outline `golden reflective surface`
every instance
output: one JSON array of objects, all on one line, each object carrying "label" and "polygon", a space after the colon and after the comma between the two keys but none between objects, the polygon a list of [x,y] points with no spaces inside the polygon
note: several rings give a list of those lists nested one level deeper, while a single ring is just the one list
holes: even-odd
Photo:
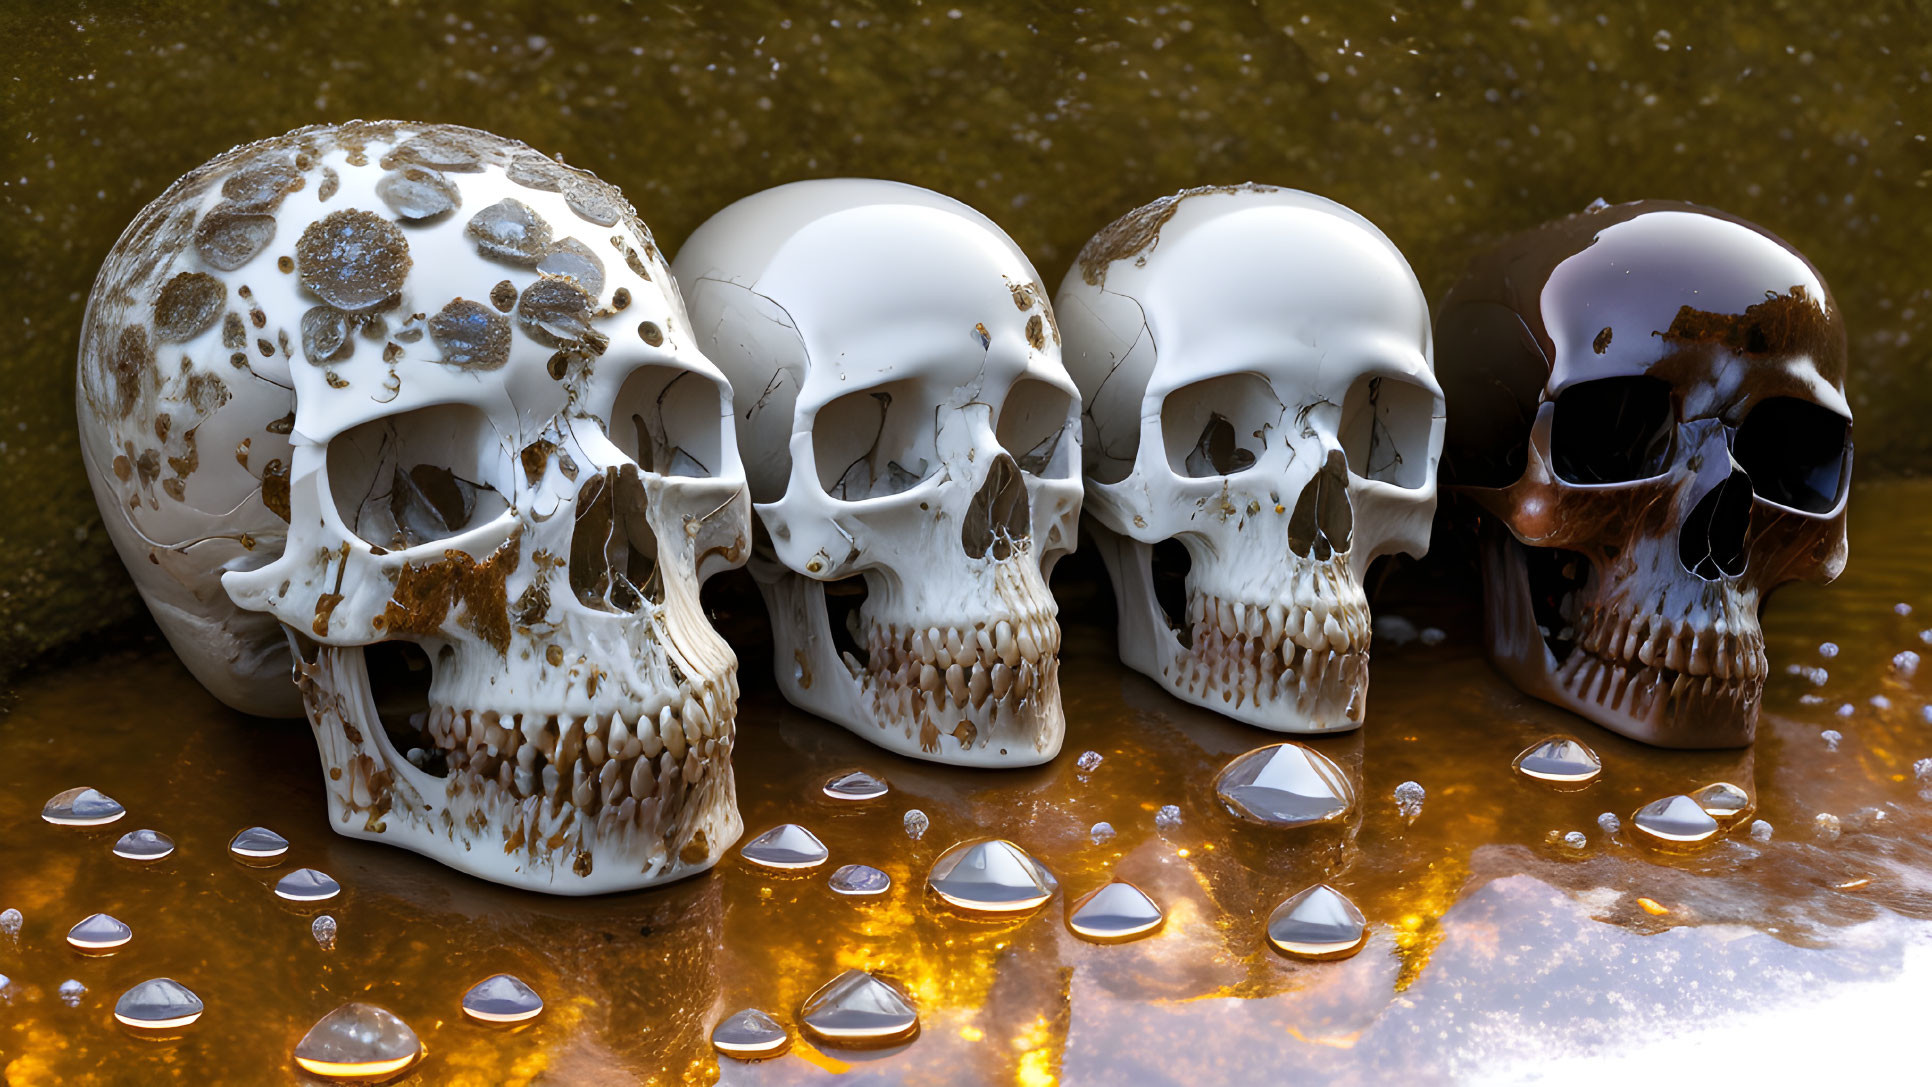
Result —
[{"label": "golden reflective surface", "polygon": [[[657,891],[580,901],[522,895],[456,875],[412,854],[336,837],[327,828],[315,754],[305,726],[241,718],[216,706],[159,647],[28,679],[0,735],[0,901],[26,917],[17,943],[0,936],[0,1078],[11,1084],[301,1082],[290,1053],[315,1020],[351,999],[386,1005],[414,1027],[429,1051],[405,1083],[1274,1083],[1287,1067],[1303,1082],[1495,1077],[1538,1057],[1654,1038],[1847,982],[1893,978],[1932,909],[1932,800],[1920,799],[1911,764],[1932,752],[1925,707],[1932,666],[1906,678],[1891,662],[1932,627],[1932,588],[1923,567],[1932,521],[1932,484],[1864,485],[1853,498],[1853,560],[1839,585],[1785,589],[1766,624],[1774,674],[1755,750],[1705,753],[1651,751],[1513,692],[1479,658],[1467,575],[1445,565],[1398,570],[1375,600],[1377,612],[1447,632],[1440,645],[1376,646],[1369,723],[1362,733],[1313,741],[1351,777],[1361,804],[1339,824],[1279,830],[1239,821],[1217,806],[1212,782],[1229,758],[1278,738],[1179,703],[1113,662],[1104,582],[1090,553],[1066,562],[1054,580],[1067,620],[1067,750],[1053,765],[1029,771],[964,772],[892,757],[781,704],[742,583],[719,587],[720,623],[747,660],[737,768],[748,837],[785,821],[805,824],[830,847],[827,864],[795,875],[753,867],[733,854],[715,872]],[[991,836],[1011,838],[1055,873],[1061,890],[1042,908],[1012,918],[960,914],[924,888],[929,865],[954,843]],[[911,993],[923,1017],[917,1040],[885,1051],[821,1050],[796,1031],[799,1005],[848,967],[885,973]],[[1745,820],[1704,850],[1665,854],[1636,846],[1627,824],[1643,803],[1722,781],[1743,785],[1774,837],[1755,842]],[[1263,921],[1282,899],[1324,880],[1361,906],[1372,928],[1366,949],[1341,962],[1295,963],[1267,949]],[[1093,945],[1066,930],[1066,906],[1114,877],[1134,882],[1167,911],[1160,931],[1129,944]],[[162,1040],[133,1037],[111,1018],[123,990],[158,975],[181,980],[207,1003],[201,1021]],[[1565,792],[1511,770],[1520,751],[1554,732],[1577,736],[1603,757],[1601,778]],[[711,1026],[746,1006],[765,1009],[794,1032],[792,1049],[767,1063],[720,1060],[707,1045]],[[539,1019],[507,1028],[467,1021],[459,1005],[468,987],[500,971],[526,980],[546,1002]],[[102,827],[53,827],[39,818],[48,797],[86,783],[126,804],[127,818]],[[80,957],[63,939],[71,924],[98,911],[126,920],[134,939],[111,957]],[[293,848],[270,867],[243,867],[227,853],[235,832],[258,823],[289,837]],[[308,865],[335,877],[344,893],[325,904],[284,903],[271,890],[282,874]],[[826,877],[851,862],[880,867],[894,882],[877,898],[835,895]],[[145,825],[174,837],[176,853],[145,864],[112,855],[119,835]],[[853,767],[885,777],[892,791],[874,801],[833,801],[822,786]],[[1413,779],[1427,794],[1413,823],[1398,815],[1393,789]],[[318,947],[309,926],[323,912],[340,922],[334,951]],[[902,816],[916,806],[932,821],[922,840],[907,839]],[[56,994],[70,977],[88,986],[77,1009]],[[1163,834],[1154,813],[1171,802],[1183,821]],[[1626,825],[1613,841],[1596,822],[1608,810]],[[1821,812],[1839,819],[1836,839],[1814,829]],[[1118,832],[1100,845],[1088,833],[1102,820]],[[1075,764],[1088,748],[1104,757],[1090,773]]]}]

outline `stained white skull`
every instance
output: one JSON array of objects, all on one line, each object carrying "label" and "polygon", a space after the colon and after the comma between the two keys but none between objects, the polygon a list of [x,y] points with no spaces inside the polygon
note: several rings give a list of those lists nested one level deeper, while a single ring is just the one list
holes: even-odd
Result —
[{"label": "stained white skull", "polygon": [[[1044,581],[1053,563],[1073,547],[1080,498],[1076,395],[1059,358],[1059,334],[1038,276],[1015,244],[993,222],[957,201],[901,183],[847,179],[794,183],[741,200],[699,227],[674,261],[700,344],[730,378],[743,411],[738,430],[753,494],[772,552],[751,559],[773,620],[778,681],[790,701],[900,753],[965,765],[1025,765],[1053,758],[1065,732],[1058,683],[1056,608]],[[864,601],[836,620],[832,609],[852,606],[860,581],[847,581],[828,604],[827,582],[862,578]]]},{"label": "stained white skull", "polygon": [[[271,673],[278,642],[294,646],[301,698],[319,743],[332,822],[340,833],[401,845],[486,879],[564,894],[644,887],[709,867],[740,834],[730,762],[735,717],[735,656],[705,620],[697,598],[702,578],[742,561],[749,548],[749,501],[731,430],[729,385],[693,345],[675,285],[648,232],[616,189],[507,139],[449,126],[355,123],[308,129],[231,151],[186,176],[143,212],[107,259],[90,302],[80,364],[80,426],[97,497],[119,550],[172,642],[213,692],[243,710],[281,711],[296,685]],[[418,702],[378,706],[385,664],[417,673]]]},{"label": "stained white skull", "polygon": [[[1333,201],[1294,190],[1247,185],[1184,191],[1128,213],[1090,241],[1055,298],[1067,341],[1067,363],[1083,395],[1089,520],[1115,585],[1122,660],[1186,700],[1268,729],[1305,732],[1353,728],[1365,713],[1370,618],[1361,580],[1374,558],[1399,551],[1419,556],[1427,547],[1443,431],[1442,397],[1432,373],[1428,310],[1416,278],[1395,246],[1367,220]],[[1185,604],[1156,584],[1156,554],[1172,542],[1185,550]]]}]

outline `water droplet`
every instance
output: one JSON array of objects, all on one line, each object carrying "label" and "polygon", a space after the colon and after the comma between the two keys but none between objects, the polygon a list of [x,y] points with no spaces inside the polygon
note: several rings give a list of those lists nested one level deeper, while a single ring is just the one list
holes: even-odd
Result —
[{"label": "water droplet", "polygon": [[1838,656],[1841,648],[1835,643],[1827,641],[1819,645],[1818,650],[1819,655],[1826,659],[1832,659]]},{"label": "water droplet", "polygon": [[17,908],[8,908],[0,912],[0,934],[12,938],[17,937],[22,927],[24,920],[22,913]]},{"label": "water droplet", "polygon": [[371,212],[355,209],[337,211],[309,225],[295,247],[301,283],[324,301],[341,310],[355,312],[375,307],[397,295],[405,282],[412,263],[407,241],[397,225]]},{"label": "water droplet", "polygon": [[335,918],[327,914],[322,914],[315,918],[311,926],[311,932],[318,945],[324,950],[334,950],[338,929],[338,924]]},{"label": "water droplet", "polygon": [[509,320],[484,303],[460,298],[451,301],[428,321],[428,330],[444,364],[479,371],[497,370],[507,363],[511,351],[512,334]]},{"label": "water droplet", "polygon": [[1825,744],[1828,751],[1836,752],[1843,738],[1842,734],[1836,730],[1827,729],[1820,732],[1820,738]]},{"label": "water droplet", "polygon": [[229,849],[236,858],[243,861],[268,860],[280,857],[289,850],[289,841],[267,828],[257,826],[245,829],[237,834],[231,841]]},{"label": "water droplet", "polygon": [[1770,823],[1762,819],[1757,819],[1750,824],[1749,833],[1752,839],[1758,842],[1763,843],[1771,841],[1774,834],[1774,828]]},{"label": "water droplet", "polygon": [[1358,952],[1367,940],[1366,919],[1352,901],[1326,884],[1318,884],[1291,897],[1275,909],[1267,921],[1267,933],[1270,943],[1279,950],[1293,957],[1316,960],[1345,958]]},{"label": "water droplet", "polygon": [[1613,812],[1603,812],[1597,818],[1597,823],[1606,835],[1615,836],[1621,829],[1621,821]]},{"label": "water droplet", "polygon": [[800,1010],[800,1021],[807,1030],[828,1044],[858,1046],[889,1044],[910,1038],[918,1029],[919,1021],[909,997],[894,984],[860,970],[848,970],[817,990],[805,1001]]},{"label": "water droplet", "polygon": [[1754,806],[1747,792],[1737,785],[1727,782],[1716,782],[1700,789],[1691,795],[1708,814],[1722,825],[1729,825],[1747,816]]},{"label": "water droplet", "polygon": [[598,179],[582,176],[572,175],[563,179],[561,185],[567,204],[574,213],[594,224],[607,227],[615,225],[621,216],[621,199],[612,187]]},{"label": "water droplet", "polygon": [[524,290],[519,300],[516,314],[519,324],[532,339],[549,346],[562,347],[584,341],[591,331],[592,299],[576,282],[558,277],[544,277]]},{"label": "water droplet", "polygon": [[1582,831],[1571,830],[1563,835],[1562,840],[1564,845],[1573,850],[1582,850],[1588,845],[1588,839]]},{"label": "water droplet", "polygon": [[1842,823],[1837,815],[1829,813],[1818,813],[1814,819],[1814,832],[1821,841],[1835,841],[1842,835]]},{"label": "water droplet", "polygon": [[194,242],[197,252],[207,265],[223,271],[234,271],[246,264],[266,248],[273,239],[276,231],[276,218],[271,214],[242,210],[231,204],[223,203],[210,210],[195,227]]},{"label": "water droplet", "polygon": [[[1325,756],[1299,743],[1280,743],[1251,751],[1232,760],[1216,779],[1216,791],[1223,805],[1236,816],[1271,826],[1296,827],[1342,819],[1354,805],[1354,791],[1344,772]],[[1177,826],[1180,812],[1171,805],[1161,811],[1173,810]]]},{"label": "water droplet", "polygon": [[60,984],[57,990],[62,1003],[71,1008],[78,1007],[87,991],[86,986],[76,979],[68,979]]},{"label": "water droplet", "polygon": [[411,165],[386,175],[376,183],[376,193],[399,219],[412,222],[422,222],[446,214],[461,205],[459,190],[444,175],[430,168]]},{"label": "water droplet", "polygon": [[569,277],[574,280],[593,298],[601,295],[605,280],[604,268],[598,257],[584,244],[573,238],[567,238],[552,245],[538,262],[537,269],[540,273]]},{"label": "water droplet", "polygon": [[1914,651],[1906,650],[1898,653],[1892,658],[1892,668],[1902,678],[1912,678],[1916,673],[1921,663],[1921,656]]},{"label": "water droplet", "polygon": [[1014,912],[1037,908],[1053,895],[1053,882],[1046,870],[1016,845],[1003,839],[988,839],[957,845],[935,861],[927,882],[945,901],[961,909],[983,912]]},{"label": "water droplet", "polygon": [[1688,796],[1676,795],[1654,801],[1639,809],[1632,817],[1632,826],[1653,844],[1672,845],[1698,844],[1710,840],[1719,832],[1719,825],[1697,801]]},{"label": "water droplet", "polygon": [[711,1036],[712,1045],[721,1053],[741,1060],[761,1059],[778,1055],[790,1047],[790,1036],[773,1017],[759,1009],[744,1009],[720,1022],[714,1029]]},{"label": "water droplet", "polygon": [[741,848],[741,855],[750,862],[769,868],[784,870],[808,869],[824,863],[830,853],[820,840],[804,827],[788,823],[766,831]]},{"label": "water droplet", "polygon": [[868,865],[852,864],[840,867],[830,876],[829,885],[834,892],[848,896],[872,896],[885,893],[890,887],[892,879],[884,872]]},{"label": "water droplet", "polygon": [[551,227],[536,211],[519,201],[507,198],[480,211],[469,220],[466,230],[484,255],[519,265],[534,266],[548,249],[551,239]]},{"label": "water droplet", "polygon": [[1177,805],[1169,804],[1161,807],[1157,812],[1154,820],[1156,828],[1161,831],[1171,831],[1179,828],[1184,823],[1181,812]]},{"label": "water droplet", "polygon": [[1411,822],[1421,814],[1426,798],[1426,790],[1417,781],[1404,781],[1396,786],[1392,794],[1399,816]]},{"label": "water droplet", "polygon": [[1162,924],[1163,914],[1158,905],[1139,888],[1125,881],[1114,881],[1084,896],[1069,908],[1067,924],[1076,935],[1099,942],[1123,941],[1151,933]]},{"label": "water droplet", "polygon": [[1097,845],[1102,844],[1114,838],[1116,834],[1115,828],[1107,821],[1096,822],[1090,829],[1089,836],[1092,842]]},{"label": "water droplet", "polygon": [[1573,737],[1559,735],[1546,738],[1523,751],[1515,760],[1514,767],[1519,773],[1537,780],[1563,785],[1579,785],[1590,782],[1600,775],[1602,767],[1600,758],[1591,748]]},{"label": "water droplet", "polygon": [[423,1055],[424,1047],[413,1030],[395,1014],[379,1006],[358,1001],[341,1006],[318,1021],[296,1045],[293,1058],[303,1069],[318,1075],[335,1078],[376,1079],[391,1076],[410,1066]]},{"label": "water droplet", "polygon": [[124,834],[113,847],[114,854],[125,859],[140,861],[155,861],[166,857],[174,851],[175,843],[166,835],[152,829],[138,829]]},{"label": "water droplet", "polygon": [[75,924],[68,933],[67,940],[76,949],[87,951],[107,951],[117,949],[125,945],[131,940],[132,930],[127,924],[105,913],[96,913]]},{"label": "water droplet", "polygon": [[887,794],[889,787],[885,781],[863,771],[856,770],[837,775],[823,786],[823,793],[832,799],[850,801],[870,800]]},{"label": "water droplet", "polygon": [[910,809],[904,815],[903,824],[906,835],[912,840],[916,841],[922,839],[931,824],[928,817],[921,809]]},{"label": "water droplet", "polygon": [[1077,758],[1075,764],[1077,770],[1084,773],[1090,773],[1098,767],[1103,761],[1103,756],[1095,750],[1085,750]]},{"label": "water droplet", "polygon": [[115,1019],[127,1026],[144,1030],[163,1030],[184,1027],[194,1023],[204,1011],[203,1001],[184,985],[169,978],[156,978],[141,983],[126,991],[117,1001],[114,1012]]},{"label": "water droplet", "polygon": [[302,868],[289,873],[281,878],[275,886],[275,893],[283,899],[296,902],[317,902],[334,898],[341,890],[340,885],[325,873],[311,868]]},{"label": "water droplet", "polygon": [[478,983],[465,994],[462,1001],[463,1011],[474,1020],[490,1023],[517,1023],[533,1019],[542,1012],[544,1004],[540,996],[523,981],[510,974],[497,974]]},{"label": "water droplet", "polygon": [[125,809],[115,800],[90,787],[78,787],[63,791],[49,800],[43,808],[42,816],[45,821],[58,825],[81,826],[105,825],[116,821],[125,814]]},{"label": "water droplet", "polygon": [[157,294],[154,301],[153,326],[156,340],[164,342],[187,342],[208,329],[220,316],[226,300],[226,286],[222,281],[203,272],[182,272],[170,279]]}]

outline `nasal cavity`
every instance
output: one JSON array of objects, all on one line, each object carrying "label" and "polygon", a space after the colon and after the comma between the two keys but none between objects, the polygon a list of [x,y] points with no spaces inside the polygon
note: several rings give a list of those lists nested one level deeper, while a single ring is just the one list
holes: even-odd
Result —
[{"label": "nasal cavity", "polygon": [[1349,550],[1352,534],[1352,509],[1349,498],[1346,459],[1340,450],[1331,450],[1324,466],[1304,488],[1298,499],[1289,524],[1289,542],[1291,550],[1298,556],[1323,561]]},{"label": "nasal cavity", "polygon": [[1746,548],[1753,495],[1751,481],[1743,471],[1735,471],[1698,501],[1684,522],[1680,532],[1680,560],[1686,570],[1703,579],[1713,581],[1737,577],[1745,571]]},{"label": "nasal cavity", "polygon": [[658,544],[646,518],[647,498],[636,468],[628,464],[589,478],[578,492],[569,563],[569,583],[579,602],[593,609],[625,613],[638,611],[645,603],[662,604],[662,584],[658,572]]},{"label": "nasal cavity", "polygon": [[974,559],[984,558],[990,553],[995,560],[1003,561],[1010,557],[1016,545],[1028,538],[1030,530],[1029,508],[1023,477],[1012,457],[1002,451],[995,457],[985,480],[969,505],[962,528],[962,543],[967,554]]}]

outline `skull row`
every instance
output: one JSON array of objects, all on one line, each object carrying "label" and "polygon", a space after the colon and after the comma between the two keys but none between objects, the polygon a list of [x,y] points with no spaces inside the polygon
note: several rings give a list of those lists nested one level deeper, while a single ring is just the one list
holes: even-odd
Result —
[{"label": "skull row", "polygon": [[[1133,211],[1093,239],[1051,303],[1033,265],[996,224],[954,200],[890,181],[802,181],[739,201],[699,228],[670,267],[621,193],[510,140],[449,126],[357,123],[308,129],[231,151],[185,177],[138,216],[101,269],[83,328],[78,404],[86,463],[110,532],[159,625],[197,678],[232,707],[266,715],[304,711],[316,733],[337,830],[408,847],[487,879],[566,894],[650,885],[711,866],[740,833],[732,775],[738,664],[698,600],[706,577],[748,562],[771,615],[778,684],[788,699],[893,751],[960,765],[1021,766],[1052,759],[1065,733],[1051,569],[1075,545],[1081,504],[1117,592],[1121,658],[1180,697],[1265,728],[1302,732],[1354,728],[1365,714],[1370,625],[1362,578],[1378,556],[1427,548],[1445,425],[1424,295],[1400,252],[1360,215],[1305,192],[1258,186],[1191,190]],[[1671,443],[1673,498],[1656,476],[1617,499],[1649,517],[1749,503],[1713,464],[1711,439],[1768,394],[1688,390],[1737,380],[1733,371],[1628,363],[1618,374],[1657,373],[1697,436]],[[1514,534],[1485,567],[1497,601],[1523,597],[1499,571],[1525,548],[1560,545],[1586,555],[1589,615],[1613,611],[1614,553],[1518,526],[1507,514],[1554,502],[1572,527],[1604,504],[1557,493],[1533,471],[1471,495]],[[1843,516],[1840,492],[1830,510],[1779,507],[1777,566],[1749,562],[1750,590],[1680,597],[1739,635],[1774,578],[1805,573],[1805,526]],[[1841,369],[1807,378],[1784,360],[1783,394],[1843,415]],[[1442,331],[1460,336],[1450,403],[1484,380],[1487,347],[1463,350],[1467,307],[1449,308]],[[1549,463],[1548,416],[1573,417],[1554,366],[1537,425],[1511,463]],[[1490,608],[1498,661],[1525,660],[1524,622]],[[1767,532],[1713,542],[1697,560],[1724,574]],[[1791,290],[1819,310],[1827,347],[1836,314],[1815,274]],[[1584,305],[1607,286],[1583,279],[1547,309]],[[1525,316],[1531,341],[1546,349],[1559,320]],[[1754,335],[1731,327],[1697,340],[1708,355],[1738,338]],[[1691,634],[1689,656],[1745,667]],[[1526,310],[1518,283],[1483,304]],[[1566,634],[1599,657],[1604,636]]]}]

